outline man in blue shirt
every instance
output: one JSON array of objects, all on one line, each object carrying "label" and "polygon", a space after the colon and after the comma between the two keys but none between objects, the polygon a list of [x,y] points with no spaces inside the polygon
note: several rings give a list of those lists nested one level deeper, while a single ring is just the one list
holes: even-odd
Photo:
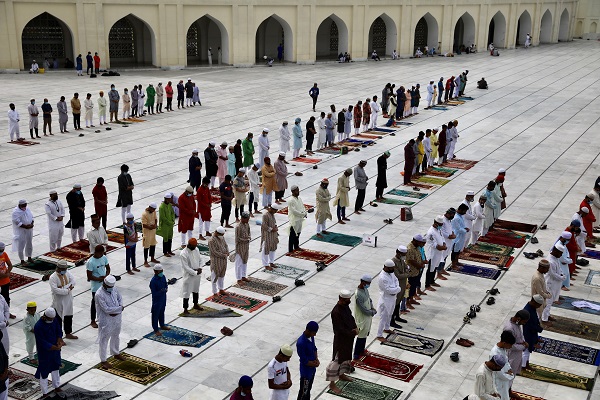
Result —
[{"label": "man in blue shirt", "polygon": [[317,111],[315,109],[317,101],[317,99],[319,95],[319,88],[317,87],[317,83],[314,83],[314,86],[309,90],[309,94],[313,101],[313,112]]},{"label": "man in blue shirt", "polygon": [[300,359],[300,386],[297,400],[310,400],[310,393],[316,372],[316,369],[320,364],[314,339],[318,331],[319,327],[318,323],[314,321],[310,321],[307,325],[305,330],[302,335],[298,338],[296,345],[298,355]]},{"label": "man in blue shirt", "polygon": [[163,268],[161,264],[157,264],[153,267],[154,275],[151,280],[149,286],[151,290],[152,299],[151,314],[152,327],[156,336],[162,336],[161,330],[171,330],[165,323],[164,319],[167,300],[168,282],[163,272]]},{"label": "man in blue shirt", "polygon": [[90,69],[93,75],[94,72],[93,63],[93,57],[91,54],[91,52],[87,52],[89,53],[86,55],[87,66],[86,70],[86,74],[89,75]]},{"label": "man in blue shirt", "polygon": [[98,328],[96,321],[95,294],[102,285],[104,278],[110,275],[110,266],[107,258],[104,254],[105,249],[103,245],[96,245],[93,256],[89,258],[86,264],[87,279],[90,283],[92,296],[91,307],[91,326],[94,328]]},{"label": "man in blue shirt", "polygon": [[444,87],[443,77],[441,77],[438,83],[438,99],[437,103],[438,105],[442,104],[442,101],[441,101],[445,86]]}]

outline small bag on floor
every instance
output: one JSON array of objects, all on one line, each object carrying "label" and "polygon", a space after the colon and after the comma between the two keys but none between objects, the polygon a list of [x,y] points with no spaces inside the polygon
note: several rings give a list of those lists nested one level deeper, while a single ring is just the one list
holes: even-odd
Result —
[{"label": "small bag on floor", "polygon": [[401,221],[409,221],[413,219],[412,211],[411,211],[410,207],[402,207],[401,210]]},{"label": "small bag on floor", "polygon": [[363,234],[362,240],[362,244],[371,247],[377,247],[377,236],[375,235]]}]

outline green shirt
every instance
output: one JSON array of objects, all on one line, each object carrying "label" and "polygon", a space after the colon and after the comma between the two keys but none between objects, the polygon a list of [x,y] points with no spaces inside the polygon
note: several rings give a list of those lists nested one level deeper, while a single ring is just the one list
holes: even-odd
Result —
[{"label": "green shirt", "polygon": [[253,154],[254,156],[254,146],[252,142],[252,141],[247,138],[242,141],[243,161],[243,166],[246,167],[253,165],[254,163]]},{"label": "green shirt", "polygon": [[173,208],[171,204],[167,204],[163,202],[159,207],[159,220],[157,229],[156,234],[164,238],[162,239],[169,242],[173,237],[173,229],[175,222],[175,213]]}]

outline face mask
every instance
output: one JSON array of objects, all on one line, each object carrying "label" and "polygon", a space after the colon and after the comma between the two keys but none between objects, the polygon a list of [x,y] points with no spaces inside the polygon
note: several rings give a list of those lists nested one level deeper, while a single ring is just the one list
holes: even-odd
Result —
[{"label": "face mask", "polygon": [[472,199],[470,200],[466,200],[470,203],[471,203],[475,200]]},{"label": "face mask", "polygon": [[77,195],[81,195],[81,191],[79,190],[77,191],[76,192]]},{"label": "face mask", "polygon": [[54,321],[52,320],[44,320],[45,323],[50,324]]},{"label": "face mask", "polygon": [[163,277],[164,275],[162,272],[158,274],[159,277]]},{"label": "face mask", "polygon": [[112,293],[113,288],[111,287],[107,288],[105,288],[106,292],[111,293]]},{"label": "face mask", "polygon": [[185,194],[189,197],[193,195],[190,193]]},{"label": "face mask", "polygon": [[60,276],[61,275],[65,275],[66,273],[66,271],[59,271]]},{"label": "face mask", "polygon": [[439,230],[441,230],[442,226],[438,225],[436,228]]},{"label": "face mask", "polygon": [[242,390],[242,392],[240,392],[240,394],[242,397],[246,397],[246,392],[245,394]]},{"label": "face mask", "polygon": [[32,101],[31,104],[34,105],[35,103],[35,101]]},{"label": "face mask", "polygon": [[564,244],[567,245],[570,241],[571,240],[566,240]]},{"label": "face mask", "polygon": [[111,87],[111,90],[115,90],[115,87]]},{"label": "face mask", "polygon": [[363,286],[365,287],[363,288],[368,289],[370,286],[370,284],[367,284]]}]

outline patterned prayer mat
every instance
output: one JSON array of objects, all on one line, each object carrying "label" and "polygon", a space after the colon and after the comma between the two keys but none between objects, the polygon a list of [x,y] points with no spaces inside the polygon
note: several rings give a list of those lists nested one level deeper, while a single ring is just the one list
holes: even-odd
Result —
[{"label": "patterned prayer mat", "polygon": [[530,366],[535,369],[533,371],[522,369],[520,375],[526,378],[547,382],[564,386],[571,387],[588,391],[592,391],[594,384],[594,378],[589,378],[547,367],[533,364]]},{"label": "patterned prayer mat", "polygon": [[465,264],[457,266],[457,269],[450,270],[453,272],[489,279],[496,280],[500,275],[502,271],[497,269],[480,266]]},{"label": "patterned prayer mat", "polygon": [[391,133],[396,131],[393,129],[377,127],[378,128],[374,128],[374,131],[386,133]]},{"label": "patterned prayer mat", "polygon": [[11,399],[28,400],[38,399],[41,395],[41,390],[39,384],[39,380],[34,377],[35,376],[13,368],[9,368],[8,375],[9,384],[8,395]]},{"label": "patterned prayer mat", "polygon": [[587,277],[586,276],[585,284],[592,286],[599,287],[600,287],[600,271],[590,270]]},{"label": "patterned prayer mat", "polygon": [[559,316],[553,316],[556,320],[552,322],[551,326],[547,325],[543,328],[546,330],[567,335],[581,338],[597,342],[600,342],[600,325],[583,321],[573,319]]},{"label": "patterned prayer mat", "polygon": [[511,221],[499,219],[498,218],[494,224],[494,227],[523,232],[531,233],[535,233],[539,225],[533,224],[529,224],[515,221]]},{"label": "patterned prayer mat", "polygon": [[437,186],[429,184],[414,182],[405,186],[415,187],[423,189],[429,190],[437,188]]},{"label": "patterned prayer mat", "polygon": [[[287,206],[277,211],[277,213],[281,214],[288,215],[288,208]],[[306,204],[304,204],[305,210],[313,209],[314,207],[314,205]]]},{"label": "patterned prayer mat", "polygon": [[382,342],[383,345],[391,346],[432,357],[440,351],[445,341],[403,331],[394,330],[392,333],[388,334],[386,342]]},{"label": "patterned prayer mat", "polygon": [[403,381],[408,382],[416,375],[423,366],[421,365],[414,364],[401,360],[389,357],[376,353],[366,351],[364,356],[353,362],[353,365],[359,368],[363,369]]},{"label": "patterned prayer mat", "polygon": [[536,352],[582,363],[591,365],[600,366],[600,358],[598,349],[553,339],[539,336],[541,348],[533,350]]},{"label": "patterned prayer mat", "polygon": [[170,330],[161,330],[162,336],[158,336],[153,332],[147,334],[143,337],[158,342],[170,345],[193,347],[201,348],[216,337],[209,336],[179,327],[171,325],[166,325],[172,329]]},{"label": "patterned prayer mat", "polygon": [[211,198],[211,203],[214,204],[218,204],[221,202],[221,198],[219,189],[215,188],[215,189],[210,190]]},{"label": "patterned prayer mat", "polygon": [[[64,359],[61,359],[61,366],[59,370],[59,372],[61,376],[67,373],[68,372],[76,370],[76,369],[83,364],[80,364],[74,363]],[[26,357],[22,359],[21,358],[20,362],[27,365],[32,367],[37,368],[37,365],[35,365],[30,362],[28,357]],[[37,361],[37,355],[36,353],[35,358]]]},{"label": "patterned prayer mat", "polygon": [[490,231],[484,236],[479,237],[478,241],[488,243],[493,243],[515,248],[520,248],[524,246],[529,236],[520,236],[512,231],[499,229],[495,229]]},{"label": "patterned prayer mat", "polygon": [[56,261],[51,261],[36,257],[37,258],[33,258],[33,263],[30,263],[24,266],[20,264],[15,264],[14,267],[38,273],[45,275],[52,273],[56,270]]},{"label": "patterned prayer mat", "polygon": [[414,181],[422,183],[427,183],[441,186],[445,185],[451,181],[446,179],[436,177],[424,176],[420,176],[417,178],[412,180]]},{"label": "patterned prayer mat", "polygon": [[119,243],[121,244],[125,244],[125,240],[124,233],[110,230],[107,231],[108,240],[111,242]]},{"label": "patterned prayer mat", "polygon": [[553,307],[556,307],[570,310],[579,311],[589,314],[600,315],[600,310],[596,310],[591,308],[583,307],[585,308],[578,308],[571,303],[578,301],[584,301],[595,305],[600,307],[600,303],[584,299],[575,298],[568,296],[563,296],[563,301],[559,304],[553,304]]},{"label": "patterned prayer mat", "polygon": [[317,262],[322,262],[328,265],[333,262],[341,256],[333,254],[313,250],[305,249],[302,250],[296,250],[290,253],[290,251],[284,255],[291,257]]},{"label": "patterned prayer mat", "polygon": [[115,398],[121,396],[114,391],[92,391],[78,387],[69,383],[61,386],[61,390],[60,394],[54,393],[50,394],[47,398],[50,399],[73,400],[107,400]]},{"label": "patterned prayer mat", "polygon": [[51,252],[45,253],[44,256],[56,259],[61,259],[76,264],[81,264],[91,256],[89,252],[84,252],[72,249],[64,248]]},{"label": "patterned prayer mat", "polygon": [[376,198],[375,202],[384,204],[399,205],[405,205],[410,206],[415,204],[415,202],[398,199],[391,198],[387,197],[389,198],[377,199]]},{"label": "patterned prayer mat", "polygon": [[466,170],[470,169],[476,165],[479,162],[477,161],[458,159],[451,159],[453,160],[449,160],[443,165],[450,168],[466,169],[464,170]]},{"label": "patterned prayer mat", "polygon": [[20,141],[11,141],[6,143],[11,144],[25,146],[30,146],[40,144],[40,142],[36,142],[28,140],[22,140]]},{"label": "patterned prayer mat", "polygon": [[352,382],[344,381],[338,381],[334,384],[341,390],[341,394],[337,394],[328,389],[328,393],[333,394],[337,396],[352,400],[395,400],[399,398],[402,393],[402,391],[396,389],[373,383],[354,377]]},{"label": "patterned prayer mat", "polygon": [[340,233],[332,232],[327,233],[329,234],[322,234],[323,237],[319,237],[315,235],[310,239],[318,241],[350,247],[354,247],[361,243],[362,243],[362,237],[348,235]]},{"label": "patterned prayer mat", "polygon": [[22,275],[12,272],[10,274],[10,283],[9,290],[13,290],[22,286],[26,285],[30,283],[39,280],[37,279]]},{"label": "patterned prayer mat", "polygon": [[210,255],[208,246],[201,243],[198,243],[197,246],[198,251],[199,249],[200,254],[202,254],[208,256]]},{"label": "patterned prayer mat", "polygon": [[459,259],[467,260],[472,261],[484,263],[507,268],[513,263],[514,257],[510,256],[499,255],[482,252],[472,249],[466,249],[459,253]]},{"label": "patterned prayer mat", "polygon": [[264,269],[263,272],[276,275],[281,276],[292,279],[297,279],[309,273],[309,270],[302,269],[281,264],[276,263],[277,268],[272,270],[268,270]]},{"label": "patterned prayer mat", "polygon": [[[84,239],[76,242],[74,242],[66,246],[63,246],[62,249],[77,250],[75,251],[85,252],[91,255],[89,251],[89,244],[88,240]],[[106,252],[109,252],[117,249],[117,247],[116,246],[106,245]]]},{"label": "patterned prayer mat", "polygon": [[458,170],[456,169],[447,168],[439,167],[433,167],[426,170],[425,173],[427,175],[442,177],[448,178],[455,174]]},{"label": "patterned prayer mat", "polygon": [[436,106],[438,105],[430,107],[430,109],[439,110],[445,111],[448,110],[448,107],[440,106]]},{"label": "patterned prayer mat", "polygon": [[234,311],[229,308],[223,309],[216,309],[202,305],[203,310],[190,309],[188,314],[179,313],[179,317],[198,318],[216,318],[235,317],[239,317],[242,315]]},{"label": "patterned prayer mat", "polygon": [[143,385],[147,385],[156,381],[166,375],[170,373],[172,369],[162,365],[125,353],[121,353],[125,360],[121,361],[111,357],[107,360],[111,365],[111,369],[104,370],[99,363],[94,367],[111,374],[128,379],[132,381]]},{"label": "patterned prayer mat", "polygon": [[295,162],[299,162],[311,164],[316,164],[324,160],[317,158],[299,157],[297,158],[293,158],[292,161]]},{"label": "patterned prayer mat", "polygon": [[[513,391],[513,393],[519,396],[521,400],[546,400],[543,398],[539,397],[523,393],[519,392]],[[515,400],[517,398],[511,397],[511,400]]]},{"label": "patterned prayer mat", "polygon": [[249,297],[229,292],[225,295],[214,295],[206,298],[207,301],[211,301],[215,303],[224,305],[229,307],[233,307],[239,309],[249,312],[253,312],[257,310],[268,303],[264,301]]},{"label": "patterned prayer mat", "polygon": [[493,244],[493,243],[476,242],[472,244],[465,248],[465,250],[476,251],[481,253],[485,253],[498,255],[502,255],[509,256],[514,252],[514,248],[502,245]]},{"label": "patterned prayer mat", "polygon": [[248,277],[249,281],[242,284],[238,283],[232,287],[238,288],[269,296],[273,296],[288,288],[288,286],[261,279],[250,277]]},{"label": "patterned prayer mat", "polygon": [[417,192],[409,191],[398,189],[393,189],[389,191],[388,190],[387,194],[411,198],[422,199],[428,196],[428,194],[426,193]]},{"label": "patterned prayer mat", "polygon": [[584,257],[587,257],[600,260],[600,251],[592,250],[587,249],[584,255]]}]

